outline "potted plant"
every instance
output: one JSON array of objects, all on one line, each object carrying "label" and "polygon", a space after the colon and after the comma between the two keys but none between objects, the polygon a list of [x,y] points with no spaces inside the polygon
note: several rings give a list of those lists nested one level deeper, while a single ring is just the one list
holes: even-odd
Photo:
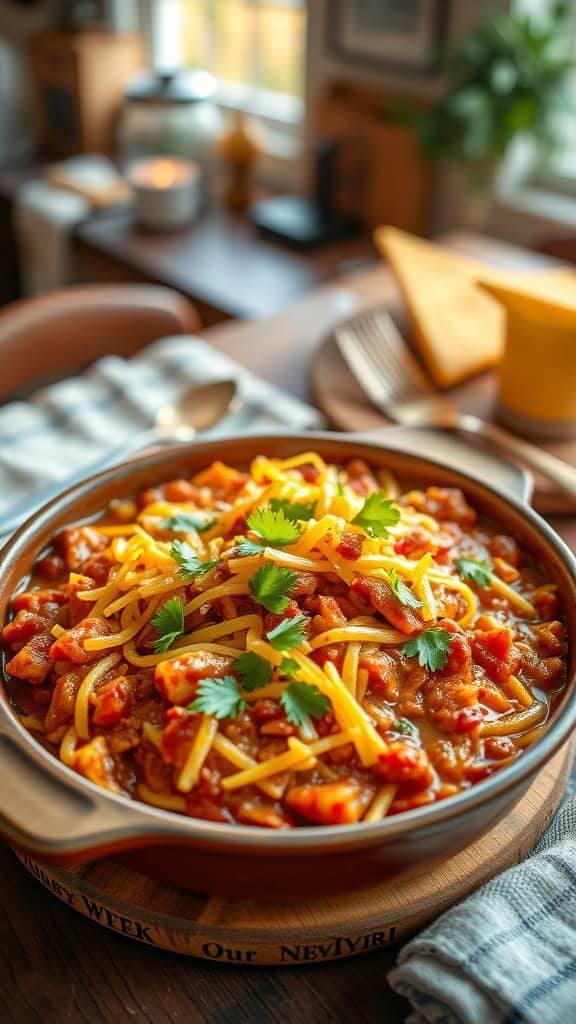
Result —
[{"label": "potted plant", "polygon": [[400,119],[412,128],[424,155],[433,162],[450,161],[464,167],[468,183],[479,191],[489,193],[496,167],[518,136],[531,137],[540,149],[548,152],[559,144],[559,111],[566,108],[566,84],[568,73],[576,67],[576,47],[574,39],[574,11],[566,2],[556,2],[547,12],[536,17],[524,12],[494,13],[483,18],[439,58],[439,66],[446,78],[447,87],[439,98],[424,109],[405,104],[399,112]]}]

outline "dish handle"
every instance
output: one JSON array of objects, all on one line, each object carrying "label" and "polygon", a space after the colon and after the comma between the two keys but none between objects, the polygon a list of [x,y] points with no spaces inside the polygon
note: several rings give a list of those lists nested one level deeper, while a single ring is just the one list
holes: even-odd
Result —
[{"label": "dish handle", "polygon": [[177,830],[159,816],[156,821],[147,808],[122,796],[114,796],[90,784],[58,762],[53,762],[27,737],[26,741],[20,734],[21,726],[13,718],[9,708],[0,706],[0,760],[3,770],[3,783],[0,787],[0,835],[10,843],[50,861],[65,862],[93,859],[123,849],[133,848],[145,842],[162,841]]},{"label": "dish handle", "polygon": [[505,496],[514,498],[529,506],[533,493],[534,479],[526,470],[498,454],[468,443],[452,433],[428,428],[393,426],[351,435],[369,441],[378,441],[393,449],[417,454],[445,464],[492,486]]}]

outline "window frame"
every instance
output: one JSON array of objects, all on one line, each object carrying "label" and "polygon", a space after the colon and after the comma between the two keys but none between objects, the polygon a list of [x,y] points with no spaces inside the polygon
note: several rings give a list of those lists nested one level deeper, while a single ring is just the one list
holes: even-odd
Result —
[{"label": "window frame", "polygon": [[[211,68],[205,68],[217,81],[216,103],[225,110],[239,110],[251,115],[264,124],[277,128],[285,126],[287,135],[292,137],[299,136],[305,113],[305,102],[303,97],[272,91],[253,84],[236,82],[219,78]],[[177,70],[185,67],[184,56],[180,47],[173,42],[178,36],[176,22],[170,23],[166,16],[171,6],[177,19],[176,7],[182,0],[140,0],[141,20],[149,54],[151,67],[155,70]],[[242,0],[246,7],[256,12],[259,7],[264,5],[300,9],[305,13],[306,0]],[[253,38],[250,48],[250,79],[255,82],[258,72],[258,49]],[[171,61],[160,61],[158,55],[171,50],[174,56]],[[209,0],[201,0],[208,10]],[[210,45],[214,46],[213,36]]]}]

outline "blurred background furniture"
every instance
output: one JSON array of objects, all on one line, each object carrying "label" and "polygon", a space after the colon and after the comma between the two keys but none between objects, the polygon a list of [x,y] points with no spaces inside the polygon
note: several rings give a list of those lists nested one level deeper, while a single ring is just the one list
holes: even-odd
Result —
[{"label": "blurred background furniture", "polygon": [[58,379],[88,366],[100,357],[111,354],[128,357],[154,341],[167,336],[197,332],[201,322],[194,307],[186,298],[174,291],[163,287],[138,284],[110,284],[68,288],[13,303],[0,311],[0,358],[3,364],[0,379],[0,401],[51,380]]}]

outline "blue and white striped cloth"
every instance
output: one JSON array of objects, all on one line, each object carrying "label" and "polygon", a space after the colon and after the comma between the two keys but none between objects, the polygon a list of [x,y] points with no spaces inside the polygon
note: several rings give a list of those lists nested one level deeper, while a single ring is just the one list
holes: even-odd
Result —
[{"label": "blue and white striped cloth", "polygon": [[414,1009],[406,1024],[571,1024],[576,1021],[576,805],[574,776],[564,803],[544,836],[523,863],[508,870],[446,913],[402,949],[397,965],[388,978],[393,989],[409,999]]},{"label": "blue and white striped cloth", "polygon": [[80,376],[68,378],[39,391],[27,401],[12,402],[0,408],[0,512],[8,512],[11,506],[29,497],[33,501],[35,490],[60,481],[64,489],[68,476],[81,470],[133,436],[152,427],[157,409],[176,399],[194,384],[232,378],[238,382],[239,410],[227,416],[204,436],[211,436],[288,429],[296,431],[322,427],[325,421],[318,411],[250,373],[200,339],[178,336],[156,342],[129,360],[113,356],[104,357]]}]

